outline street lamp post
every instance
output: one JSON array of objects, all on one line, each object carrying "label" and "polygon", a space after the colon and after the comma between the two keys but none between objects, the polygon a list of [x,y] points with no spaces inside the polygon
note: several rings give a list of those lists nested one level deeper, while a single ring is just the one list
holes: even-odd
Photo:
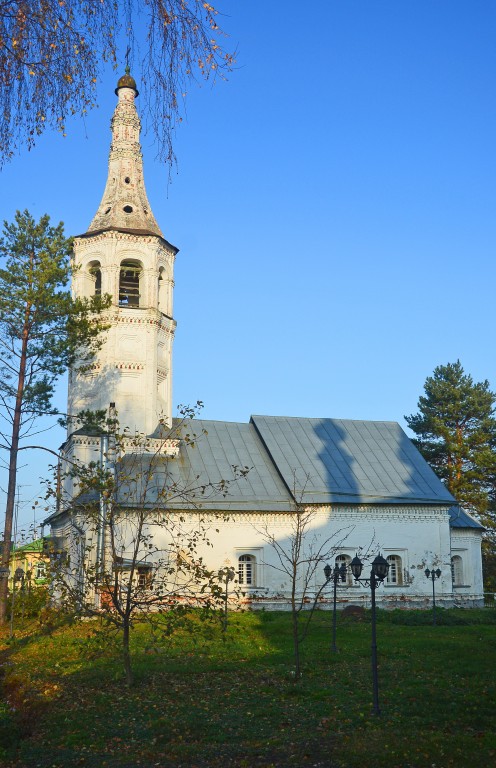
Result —
[{"label": "street lamp post", "polygon": [[441,570],[439,568],[435,570],[433,568],[432,570],[426,569],[425,574],[427,578],[432,580],[433,609],[433,625],[436,625],[436,613],[435,590],[435,582],[436,578],[440,578],[441,574]]},{"label": "street lamp post", "polygon": [[332,636],[332,640],[331,651],[338,652],[338,649],[336,645],[336,599],[337,583],[340,579],[344,583],[346,576],[346,565],[344,562],[339,566],[335,565],[333,570],[329,564],[324,567],[324,572],[326,580],[326,585],[332,578],[333,584],[333,613]]},{"label": "street lamp post", "polygon": [[364,579],[360,578],[363,567],[363,565],[357,554],[352,560],[350,566],[355,581],[362,583],[366,586],[370,586],[372,602],[372,641],[371,646],[372,668],[373,690],[373,710],[375,715],[380,715],[378,691],[377,648],[376,633],[376,609],[375,592],[377,587],[383,582],[387,575],[389,570],[389,564],[379,553],[372,563],[370,578]]},{"label": "street lamp post", "polygon": [[224,603],[224,615],[222,623],[222,631],[226,633],[228,625],[228,611],[229,589],[229,583],[235,579],[235,568],[227,566],[218,571],[219,583],[225,583],[225,587],[223,599]]}]

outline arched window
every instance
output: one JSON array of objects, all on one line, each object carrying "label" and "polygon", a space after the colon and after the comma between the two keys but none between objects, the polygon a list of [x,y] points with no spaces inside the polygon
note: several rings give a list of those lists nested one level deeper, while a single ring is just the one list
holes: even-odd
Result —
[{"label": "arched window", "polygon": [[91,268],[90,273],[94,280],[94,296],[101,296],[101,270],[99,265]]},{"label": "arched window", "polygon": [[122,261],[120,268],[119,287],[119,305],[126,307],[140,307],[140,279],[142,271],[141,267],[139,263],[131,260]]},{"label": "arched window", "polygon": [[164,313],[165,299],[165,294],[164,273],[164,269],[162,266],[159,270],[158,279],[158,284],[157,299],[158,309]]},{"label": "arched window", "polygon": [[101,296],[102,288],[101,265],[99,260],[91,260],[82,271],[80,275],[77,279],[81,281],[80,284],[84,296],[88,297],[95,296]]},{"label": "arched window", "polygon": [[396,555],[390,555],[386,558],[389,565],[389,569],[386,581],[387,584],[395,585],[399,586],[403,584],[402,561],[400,556]]},{"label": "arched window", "polygon": [[349,555],[341,554],[335,557],[335,564],[337,568],[341,567],[343,563],[346,568],[346,573],[345,577],[343,581],[338,581],[338,586],[352,586],[353,582],[352,574],[350,566],[351,562],[351,558]]},{"label": "arched window", "polygon": [[240,555],[238,559],[238,583],[243,586],[255,586],[256,582],[256,559],[253,555]]},{"label": "arched window", "polygon": [[451,566],[452,580],[453,586],[459,586],[463,585],[464,581],[463,576],[463,563],[462,558],[458,555],[456,555],[451,558]]}]

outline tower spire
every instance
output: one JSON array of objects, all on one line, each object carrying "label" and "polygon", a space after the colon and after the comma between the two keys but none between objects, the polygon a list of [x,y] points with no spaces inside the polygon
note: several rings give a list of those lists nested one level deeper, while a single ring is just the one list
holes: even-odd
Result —
[{"label": "tower spire", "polygon": [[150,208],[144,184],[142,158],[139,140],[140,123],[134,102],[138,94],[134,79],[127,70],[117,83],[118,102],[112,120],[112,141],[110,151],[107,182],[102,200],[87,232],[74,239],[75,262],[78,268],[73,275],[74,296],[111,295],[112,306],[108,313],[108,329],[105,340],[92,365],[91,371],[75,369],[69,383],[68,413],[75,414],[87,409],[102,410],[107,408],[109,401],[115,403],[121,427],[151,435],[160,423],[170,423],[172,416],[172,346],[176,324],[173,318],[173,269],[177,249],[165,240]]},{"label": "tower spire", "polygon": [[115,230],[140,234],[151,234],[164,237],[156,221],[147,198],[143,175],[143,165],[140,141],[140,133],[141,125],[134,101],[139,94],[127,62],[126,73],[119,79],[115,92],[119,99],[111,122],[112,138],[109,158],[108,175],[104,193],[98,209],[88,229],[87,235],[104,230]]}]

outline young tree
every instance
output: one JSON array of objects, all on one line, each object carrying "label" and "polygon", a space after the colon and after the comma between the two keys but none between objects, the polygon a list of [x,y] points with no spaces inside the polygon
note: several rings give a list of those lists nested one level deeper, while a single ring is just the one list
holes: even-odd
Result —
[{"label": "young tree", "polygon": [[[65,133],[67,118],[75,114],[83,115],[96,105],[97,84],[108,61],[116,68],[119,36],[124,34],[132,56],[142,63],[141,81],[161,159],[173,162],[172,136],[182,110],[182,105],[189,80],[214,78],[232,69],[233,56],[222,49],[222,33],[217,23],[218,11],[204,0],[122,0],[118,2],[75,0],[0,0],[0,164],[14,154],[22,144],[32,147],[37,137],[48,127]],[[143,52],[139,52],[136,31],[144,21],[146,33]]]},{"label": "young tree", "polygon": [[496,394],[491,391],[487,380],[476,383],[470,375],[465,373],[461,363],[456,363],[438,366],[426,381],[424,387],[425,395],[420,397],[418,403],[419,412],[405,417],[407,424],[418,437],[413,441],[433,469],[444,481],[448,489],[460,503],[472,508],[488,530],[483,546],[486,575],[494,568],[496,525],[496,421],[495,411]]},{"label": "young tree", "polygon": [[181,460],[178,454],[179,439],[193,446],[197,436],[183,428],[185,419],[193,417],[195,410],[187,408],[182,411],[183,418],[170,429],[163,426],[161,438],[147,438],[140,433],[130,437],[127,431],[121,432],[112,413],[95,434],[103,446],[100,462],[69,465],[65,482],[59,479],[52,495],[56,495],[59,512],[53,528],[70,526],[71,536],[64,543],[65,557],[58,560],[54,557],[54,595],[63,609],[71,608],[78,617],[100,616],[100,633],[107,639],[114,634],[118,635],[127,686],[134,684],[130,646],[131,632],[136,623],[146,621],[161,635],[169,635],[179,624],[187,622],[193,630],[192,609],[197,608],[203,617],[219,614],[212,609],[221,609],[221,621],[225,631],[227,620],[225,570],[209,571],[199,550],[209,547],[211,536],[215,534],[216,515],[202,513],[201,502],[214,495],[226,496],[230,482],[245,475],[248,469],[233,467],[231,479],[200,483],[198,477],[186,478],[181,471]]},{"label": "young tree", "polygon": [[[106,297],[96,297],[90,300],[73,299],[68,288],[71,276],[72,240],[64,237],[63,224],[52,226],[46,214],[37,223],[28,212],[17,212],[14,223],[5,222],[3,234],[0,238],[0,257],[4,260],[0,272],[0,357],[3,373],[0,395],[0,414],[6,426],[0,431],[3,447],[9,453],[6,513],[1,567],[4,574],[9,564],[15,496],[18,455],[21,439],[28,434],[38,416],[54,413],[51,403],[55,383],[60,375],[78,359],[82,365],[89,363],[102,341],[101,332],[105,326],[97,314],[110,304]],[[6,619],[7,580],[0,577],[0,624]]]},{"label": "young tree", "polygon": [[[289,533],[282,537],[280,533],[276,536],[269,525],[256,529],[270,546],[275,556],[275,563],[267,560],[265,564],[281,574],[288,580],[290,587],[290,604],[292,623],[293,651],[295,666],[295,681],[301,678],[301,663],[300,648],[308,633],[312,617],[323,591],[329,586],[324,574],[324,568],[329,561],[334,559],[351,530],[347,528],[324,534],[316,528],[315,523],[317,515],[315,508],[304,504],[300,501],[295,502],[289,516]],[[294,499],[298,498],[295,481],[293,492]],[[304,492],[304,488],[299,495],[300,500]]]}]

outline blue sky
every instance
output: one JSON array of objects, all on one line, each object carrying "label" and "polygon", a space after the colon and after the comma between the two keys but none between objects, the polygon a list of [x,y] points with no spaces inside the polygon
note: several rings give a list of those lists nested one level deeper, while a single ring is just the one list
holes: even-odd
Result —
[{"label": "blue sky", "polygon": [[[178,325],[174,351],[174,403],[205,401],[204,418],[247,421],[251,413],[400,421],[415,410],[424,382],[435,366],[459,359],[475,380],[488,379],[495,389],[493,297],[495,276],[496,130],[496,4],[491,0],[317,0],[306,7],[295,0],[220,0],[224,26],[238,52],[238,65],[227,83],[189,89],[186,118],[175,137],[179,165],[168,187],[166,169],[157,162],[151,135],[142,137],[148,198],[166,238],[180,249],[176,262],[175,315]],[[20,154],[0,174],[0,218],[11,220],[17,208],[64,221],[68,235],[85,232],[97,208],[105,185],[115,84],[121,72],[108,74],[100,88],[100,109],[67,125],[67,138],[45,135],[33,151]],[[20,478],[20,517],[31,520],[31,502],[45,469],[39,457],[30,456]],[[42,437],[51,448],[61,443],[63,432],[56,429]],[[58,402],[64,408],[66,383],[62,383]],[[139,87],[140,67],[132,67]]]}]

